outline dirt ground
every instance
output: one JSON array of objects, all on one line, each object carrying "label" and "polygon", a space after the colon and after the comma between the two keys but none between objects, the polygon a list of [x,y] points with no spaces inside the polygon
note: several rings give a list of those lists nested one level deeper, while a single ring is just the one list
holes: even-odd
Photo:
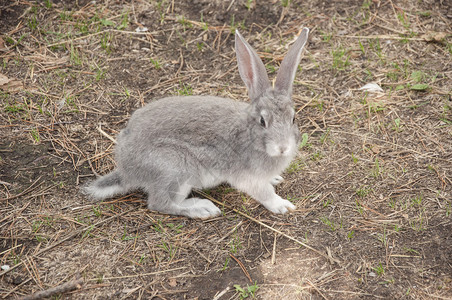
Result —
[{"label": "dirt ground", "polygon": [[[448,1],[402,1],[234,0],[230,1],[210,0],[55,1],[0,0],[0,299],[17,299],[43,290],[50,299],[446,299],[452,299],[452,4]],[[223,216],[209,220],[195,220],[148,211],[141,192],[94,203],[79,193],[82,185],[114,168],[114,139],[134,110],[157,98],[170,95],[217,95],[248,102],[246,90],[239,76],[233,46],[236,27],[260,54],[272,79],[290,44],[304,25],[312,30],[295,80],[294,98],[300,131],[304,136],[299,155],[282,176],[286,179],[277,189],[278,194],[294,202],[298,210],[286,215],[273,215],[249,197],[225,185],[205,192],[221,204]],[[378,91],[360,89],[368,83],[375,83]]]}]

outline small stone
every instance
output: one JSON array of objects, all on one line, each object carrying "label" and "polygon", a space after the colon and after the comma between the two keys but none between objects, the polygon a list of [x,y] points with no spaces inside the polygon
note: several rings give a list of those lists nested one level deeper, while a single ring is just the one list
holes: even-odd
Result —
[{"label": "small stone", "polygon": [[1,268],[1,270],[6,271],[7,271],[11,268],[10,267],[9,265],[2,265]]},{"label": "small stone", "polygon": [[13,280],[13,284],[16,285],[17,285],[21,284],[24,280],[20,277],[14,277]]},{"label": "small stone", "polygon": [[134,30],[137,32],[147,32],[148,30],[148,28],[143,26],[144,27],[138,27]]}]

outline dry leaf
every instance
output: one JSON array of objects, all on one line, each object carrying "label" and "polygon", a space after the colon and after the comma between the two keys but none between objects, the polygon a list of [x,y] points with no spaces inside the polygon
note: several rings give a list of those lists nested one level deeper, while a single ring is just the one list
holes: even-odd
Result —
[{"label": "dry leaf", "polygon": [[384,91],[378,84],[374,83],[367,83],[367,84],[360,88],[359,89],[359,90],[363,90],[369,92],[384,92]]},{"label": "dry leaf", "polygon": [[429,32],[427,33],[422,35],[421,38],[424,40],[428,42],[434,42],[443,43],[448,34],[445,32]]},{"label": "dry leaf", "polygon": [[169,281],[169,286],[174,287],[178,286],[177,285],[177,282],[175,278],[170,278]]},{"label": "dry leaf", "polygon": [[23,85],[21,81],[20,80],[8,78],[8,77],[0,73],[0,89],[6,92],[8,92],[12,93],[17,92],[23,89]]},{"label": "dry leaf", "polygon": [[136,291],[142,287],[140,286],[133,288],[126,288],[121,291],[126,294],[131,294],[135,292]]},{"label": "dry leaf", "polygon": [[6,48],[5,45],[5,44],[4,40],[0,37],[0,49],[2,49]]},{"label": "dry leaf", "polygon": [[366,146],[368,147],[368,148],[372,153],[376,154],[379,154],[381,150],[381,147],[375,144],[370,144]]},{"label": "dry leaf", "polygon": [[9,78],[4,75],[0,73],[0,86],[1,86],[8,83],[10,81]]}]

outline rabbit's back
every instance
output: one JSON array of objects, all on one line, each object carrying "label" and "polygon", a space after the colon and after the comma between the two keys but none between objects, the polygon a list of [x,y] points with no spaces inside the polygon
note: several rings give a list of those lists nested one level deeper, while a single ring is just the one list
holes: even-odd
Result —
[{"label": "rabbit's back", "polygon": [[248,104],[230,99],[210,96],[190,96],[186,97],[170,97],[154,101],[139,109],[133,113],[125,129],[121,132],[119,145],[122,139],[130,141],[136,139],[142,144],[146,140],[150,143],[165,140],[168,142],[171,138],[177,138],[179,142],[184,140],[197,142],[214,138],[219,135],[228,136],[231,129],[243,127],[246,123],[247,110]]},{"label": "rabbit's back", "polygon": [[202,182],[196,183],[204,187],[219,184],[202,175],[208,168],[210,177],[217,171],[223,173],[225,169],[233,172],[238,164],[231,160],[238,153],[243,153],[243,136],[246,135],[247,113],[248,104],[230,99],[210,96],[190,96],[188,97],[173,97],[161,99],[150,103],[134,112],[128,122],[127,127],[120,132],[116,149],[116,160],[119,168],[126,177],[149,179],[149,175],[154,178],[159,177],[159,170],[173,170],[177,176],[184,172],[197,175]]}]

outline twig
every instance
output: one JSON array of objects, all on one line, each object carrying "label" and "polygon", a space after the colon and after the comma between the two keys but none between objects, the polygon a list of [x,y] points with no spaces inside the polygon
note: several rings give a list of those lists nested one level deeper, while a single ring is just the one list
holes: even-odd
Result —
[{"label": "twig", "polygon": [[176,73],[176,77],[180,77],[179,76],[184,64],[184,59],[182,51],[182,48],[180,48],[180,65]]},{"label": "twig", "polygon": [[321,292],[308,278],[307,281],[320,295],[323,299],[328,300],[328,298],[322,293]]},{"label": "twig", "polygon": [[[114,277],[103,277],[102,280],[110,280],[119,279],[134,278],[142,276],[152,276],[156,275],[173,271],[182,270],[180,269],[185,269],[188,267],[179,267],[177,268],[159,271],[154,272],[137,274],[131,275],[120,276]],[[88,281],[97,281],[100,279],[98,278],[90,278],[92,279],[88,279]]]},{"label": "twig", "polygon": [[222,291],[215,296],[212,300],[219,300],[225,293],[229,291],[230,287],[229,286],[227,287]]},{"label": "twig", "polygon": [[213,262],[211,261],[203,254],[194,246],[191,247],[203,258],[210,264]]},{"label": "twig", "polygon": [[102,129],[100,124],[98,128],[97,126],[97,130],[103,135],[113,142],[115,144],[118,142],[111,136],[104,131]]},{"label": "twig", "polygon": [[297,109],[296,114],[296,115],[300,112],[313,101],[316,99],[321,97],[323,95],[319,94],[317,95],[312,98],[305,104],[299,109]]},{"label": "twig", "polygon": [[24,244],[21,244],[17,245],[2,252],[0,252],[0,256],[10,251],[22,246]]},{"label": "twig", "polygon": [[274,239],[272,252],[271,263],[271,264],[275,264],[276,260],[276,244],[277,238],[277,234],[275,231],[274,235]]},{"label": "twig", "polygon": [[50,297],[54,295],[61,294],[78,289],[80,289],[84,281],[83,277],[78,279],[74,280],[73,280],[57,286],[50,288],[49,289],[37,292],[31,295],[23,296],[25,297],[20,298],[20,300],[32,300]]},{"label": "twig", "polygon": [[242,221],[240,221],[236,226],[225,235],[223,237],[216,241],[216,243],[219,243],[229,236],[236,231],[239,226],[242,226],[240,225],[244,222]]},{"label": "twig", "polygon": [[235,1],[236,0],[232,0],[227,8],[228,9],[225,11],[229,11],[230,10],[232,6]]},{"label": "twig", "polygon": [[193,189],[195,192],[220,205],[232,210],[238,214],[249,219],[254,222],[271,230],[293,241],[310,250],[327,259],[328,261],[333,262],[340,264],[339,260],[329,256],[326,254],[300,241],[295,238],[276,229],[250,216],[242,212],[235,209],[228,205],[217,200],[211,196],[198,189]]},{"label": "twig", "polygon": [[[282,6],[282,9],[279,20],[278,21],[276,24],[276,26],[279,26],[283,20],[285,16],[288,9],[288,6]],[[290,3],[290,1],[287,2]]]},{"label": "twig", "polygon": [[189,76],[180,76],[182,77],[178,77],[167,80],[166,81],[160,82],[156,84],[152,87],[144,92],[143,94],[146,94],[156,89],[168,84],[178,81],[182,81],[189,78]]},{"label": "twig", "polygon": [[236,258],[236,257],[231,254],[229,255],[238,263],[241,268],[243,272],[252,284],[252,280],[248,272],[242,262]]}]

